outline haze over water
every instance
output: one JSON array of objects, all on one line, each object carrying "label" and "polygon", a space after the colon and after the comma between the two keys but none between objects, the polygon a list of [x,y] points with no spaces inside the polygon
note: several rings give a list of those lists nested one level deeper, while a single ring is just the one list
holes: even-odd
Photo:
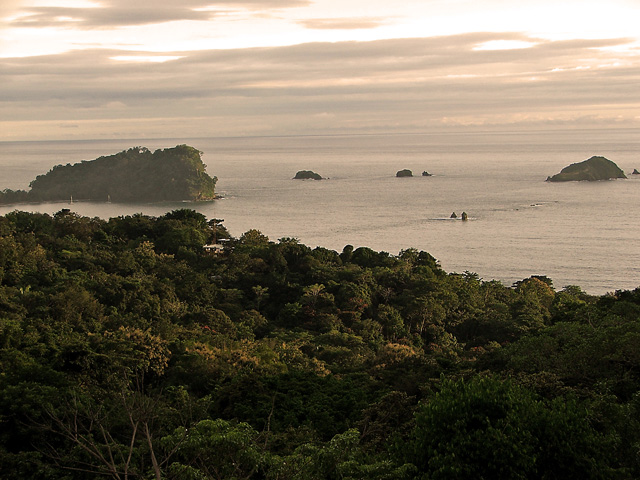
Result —
[{"label": "haze over water", "polygon": [[[312,247],[321,246],[339,251],[346,245],[365,246],[395,254],[412,246],[435,256],[447,272],[475,272],[485,280],[497,279],[508,285],[531,275],[548,275],[557,289],[574,284],[595,295],[618,289],[633,289],[640,285],[640,180],[629,173],[640,166],[640,136],[633,130],[595,131],[508,133],[269,137],[37,142],[0,142],[1,188],[26,188],[36,175],[45,173],[54,165],[90,160],[138,145],[154,149],[186,143],[201,150],[209,173],[218,177],[217,192],[225,198],[209,203],[125,204],[85,202],[0,207],[1,215],[16,209],[54,213],[62,208],[70,208],[80,214],[105,218],[136,213],[159,215],[176,208],[194,208],[210,218],[221,218],[232,235],[237,236],[254,227],[274,240],[291,236]],[[543,180],[570,164],[584,160],[594,155],[606,156],[624,170],[630,179],[599,182],[548,183]],[[293,181],[296,171],[305,169],[329,178],[322,181]],[[413,170],[414,178],[395,178],[396,171],[406,168]],[[468,222],[448,218],[453,211],[470,215]],[[423,169],[434,176],[421,177]]]}]

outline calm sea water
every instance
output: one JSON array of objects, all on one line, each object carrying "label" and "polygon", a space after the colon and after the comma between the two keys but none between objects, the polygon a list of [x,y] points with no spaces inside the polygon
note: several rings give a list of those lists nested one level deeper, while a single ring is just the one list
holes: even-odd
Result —
[{"label": "calm sea water", "polygon": [[[592,295],[620,289],[632,289],[640,285],[640,179],[593,182],[547,183],[543,180],[568,165],[601,154],[629,173],[640,166],[640,132],[628,130],[599,132],[513,133],[449,135],[397,135],[222,138],[54,142],[0,142],[0,188],[26,188],[31,180],[55,165],[88,160],[139,145],[154,149],[186,143],[203,151],[209,174],[219,176],[218,191],[225,198],[209,203],[131,204],[84,202],[0,207],[0,215],[15,209],[53,213],[65,207],[84,215],[106,218],[140,212],[157,216],[176,208],[192,207],[211,218],[221,218],[234,237],[254,227],[274,240],[291,236],[312,247],[320,245],[340,252],[345,245],[366,246],[396,254],[402,249],[413,247],[430,252],[448,272],[473,271],[485,280],[496,279],[508,285],[534,274],[550,276],[557,288],[577,284]],[[329,180],[317,181],[295,181],[291,178],[301,169],[314,170]],[[414,178],[395,178],[396,171],[407,167],[414,172]],[[467,222],[448,219],[453,211],[470,215]],[[434,176],[421,177],[423,169]]]}]

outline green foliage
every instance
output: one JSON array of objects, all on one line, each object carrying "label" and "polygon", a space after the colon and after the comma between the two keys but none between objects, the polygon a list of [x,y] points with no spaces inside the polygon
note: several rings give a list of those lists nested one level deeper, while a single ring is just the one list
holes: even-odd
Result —
[{"label": "green foliage", "polygon": [[24,203],[28,202],[29,198],[29,192],[22,190],[17,190],[5,189],[0,192],[0,204],[7,204]]},{"label": "green foliage", "polygon": [[229,384],[222,387],[217,396],[217,410],[222,417],[241,419],[248,422],[256,428],[271,428],[277,431],[284,431],[289,428],[312,427],[320,439],[326,440],[354,424],[368,400],[367,382],[357,378],[337,378],[333,376],[320,376],[311,372],[296,371],[272,376],[255,376],[237,377]]},{"label": "green foliage", "polygon": [[16,192],[5,190],[0,196],[0,203],[10,203],[29,201],[84,200],[127,202],[135,201],[152,202],[175,200],[201,200],[215,198],[214,190],[217,179],[208,175],[201,159],[201,152],[187,145],[179,145],[173,148],[157,150],[153,153],[144,147],[135,147],[117,154],[75,164],[57,165],[44,175],[40,175],[30,183],[31,190],[27,192],[20,191]]},{"label": "green foliage", "polygon": [[235,479],[250,478],[259,471],[265,469],[266,457],[257,444],[258,433],[246,423],[236,423],[218,420],[202,420],[190,428],[179,427],[173,434],[162,439],[162,444],[166,450],[176,452],[168,469],[169,475],[173,478],[182,480],[197,479]]},{"label": "green foliage", "polygon": [[584,388],[606,394],[612,393],[624,400],[628,400],[636,391],[640,377],[640,323],[637,319],[631,322],[620,322],[615,319],[610,319],[595,327],[587,323],[558,323],[534,335],[522,339],[507,348],[495,352],[492,361],[511,371],[532,373],[545,372],[553,373],[566,385],[577,388]]},{"label": "green foliage", "polygon": [[293,453],[276,462],[269,479],[285,478],[295,480],[353,480],[360,479],[395,480],[410,479],[414,469],[409,465],[395,466],[391,461],[384,459],[369,463],[359,448],[359,432],[355,429],[349,429],[343,433],[335,436],[326,444],[320,447],[310,444],[304,444],[297,448]]},{"label": "green foliage", "polygon": [[572,181],[591,181],[604,180],[614,178],[627,178],[622,170],[613,162],[601,156],[594,156],[582,162],[572,164],[562,169],[561,172],[548,178],[547,181],[555,182]]},{"label": "green foliage", "polygon": [[432,398],[421,405],[416,414],[416,424],[406,458],[418,467],[424,478],[432,479],[481,478],[491,479],[566,478],[612,478],[612,471],[608,465],[607,452],[608,440],[590,426],[585,410],[573,400],[559,398],[546,405],[527,390],[510,382],[490,377],[477,377],[470,380],[443,380],[441,390]]},{"label": "green foliage", "polygon": [[[537,275],[507,287],[496,281],[484,282],[474,273],[446,274],[430,254],[412,248],[395,255],[347,245],[341,253],[318,247],[313,250],[291,237],[272,242],[256,229],[232,239],[220,221],[183,208],[157,218],[139,214],[103,220],[82,217],[64,209],[54,215],[13,212],[0,218],[0,467],[21,478],[207,478],[322,479],[485,478],[583,478],[639,478],[640,306],[640,289],[593,298],[574,286],[555,292],[550,279]],[[207,255],[202,245],[220,237],[229,239],[223,255]],[[124,153],[120,159],[155,156],[144,149]],[[178,150],[195,162],[189,147]],[[495,374],[480,379],[478,372]]]}]

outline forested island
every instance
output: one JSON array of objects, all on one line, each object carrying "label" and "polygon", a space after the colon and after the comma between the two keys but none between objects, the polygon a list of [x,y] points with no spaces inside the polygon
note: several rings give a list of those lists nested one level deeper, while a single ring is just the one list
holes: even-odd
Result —
[{"label": "forested island", "polygon": [[[575,285],[556,290],[548,277],[532,276],[509,286],[468,273],[446,273],[429,253],[408,248],[397,255],[347,245],[341,252],[305,246],[291,237],[272,241],[255,229],[233,239],[219,221],[190,210],[176,210],[158,218],[140,214],[107,219],[81,217],[66,209],[52,215],[15,211],[0,218],[0,477],[27,479],[318,479],[640,479],[640,289],[592,297]],[[208,254],[203,247],[214,239],[226,239],[223,253]]]},{"label": "forested island", "polygon": [[58,165],[54,167],[46,174],[37,176],[30,184],[30,190],[5,190],[0,193],[0,204],[70,200],[81,200],[127,202],[150,202],[195,200],[206,200],[215,198],[215,185],[218,178],[209,176],[201,159],[201,152],[187,145],[179,145],[173,148],[161,149],[152,152],[144,147],[135,147],[116,154],[74,164]]},{"label": "forested island", "polygon": [[315,172],[308,170],[302,170],[297,172],[293,179],[302,180],[308,179],[317,180],[322,180],[323,178],[321,175]]},{"label": "forested island", "polygon": [[606,180],[618,178],[627,178],[623,171],[612,161],[602,156],[594,156],[582,162],[572,164],[562,169],[560,173],[547,178],[547,181],[554,182],[579,181],[593,181]]}]

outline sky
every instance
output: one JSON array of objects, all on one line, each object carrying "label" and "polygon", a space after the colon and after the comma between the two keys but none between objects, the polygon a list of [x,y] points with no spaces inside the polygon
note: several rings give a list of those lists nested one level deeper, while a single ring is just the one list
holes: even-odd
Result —
[{"label": "sky", "polygon": [[0,141],[98,139],[190,138],[216,136],[300,135],[580,129],[640,128],[640,0],[568,1],[356,0],[0,0]]}]

